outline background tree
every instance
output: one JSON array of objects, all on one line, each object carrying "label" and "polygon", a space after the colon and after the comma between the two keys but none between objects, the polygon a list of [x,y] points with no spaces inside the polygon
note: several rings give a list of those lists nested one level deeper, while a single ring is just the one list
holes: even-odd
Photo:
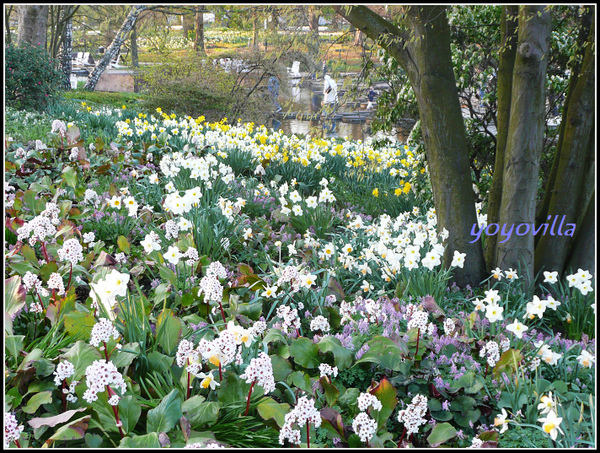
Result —
[{"label": "background tree", "polygon": [[47,30],[49,7],[48,5],[19,5],[16,7],[18,24],[17,43],[19,46],[25,43],[36,45],[42,45],[46,49]]}]

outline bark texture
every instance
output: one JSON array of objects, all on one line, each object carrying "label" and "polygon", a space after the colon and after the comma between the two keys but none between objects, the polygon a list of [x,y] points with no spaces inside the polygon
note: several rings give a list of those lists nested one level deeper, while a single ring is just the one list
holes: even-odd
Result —
[{"label": "bark texture", "polygon": [[17,12],[18,29],[17,36],[17,45],[21,45],[27,43],[34,45],[40,45],[46,48],[48,18],[49,12],[49,5],[17,5]]},{"label": "bark texture", "polygon": [[[543,144],[545,113],[545,89],[551,21],[550,12],[546,7],[537,5],[520,6],[519,25],[519,36],[513,76],[510,117],[503,180],[503,190],[499,220],[500,225],[509,225],[534,224],[535,220],[539,167]],[[520,274],[531,283],[534,275],[534,235],[530,233],[521,235],[513,234],[509,240],[497,242],[497,264],[502,269],[520,269]]]},{"label": "bark texture", "polygon": [[[547,212],[549,216],[565,216],[565,224],[578,222],[580,212],[586,213],[587,209],[585,193],[587,189],[585,185],[586,175],[594,149],[590,144],[594,139],[594,113],[595,107],[594,30],[593,25],[588,37],[585,55],[577,81],[570,97],[564,124],[564,134],[560,142],[561,147],[556,158],[558,162],[556,175],[550,195],[549,207]],[[545,235],[540,238],[535,251],[535,265],[536,271],[544,270],[557,271],[562,274],[574,238],[564,235],[555,236]]]},{"label": "bark texture", "polygon": [[[497,129],[495,161],[492,184],[489,191],[487,220],[488,224],[498,223],[502,196],[505,156],[511,108],[512,80],[517,47],[518,5],[503,5],[502,9],[501,30],[501,46],[499,60],[497,90]],[[498,235],[486,237],[485,248],[485,259],[488,272],[496,267],[496,250]]]},{"label": "bark texture", "polygon": [[131,30],[140,13],[147,9],[147,6],[141,5],[135,5],[132,9],[123,23],[117,34],[103,56],[98,62],[89,77],[84,87],[87,90],[93,91],[100,77],[110,63],[112,59],[117,56],[128,32]]},{"label": "bark texture", "polygon": [[364,6],[335,6],[336,10],[358,29],[382,46],[397,60],[408,76],[417,100],[427,159],[429,167],[439,230],[447,229],[449,233],[443,264],[449,266],[455,250],[466,254],[464,268],[454,269],[455,282],[460,285],[478,285],[484,278],[485,264],[480,240],[470,243],[473,239],[469,233],[476,222],[475,200],[470,173],[466,136],[451,59],[450,34],[445,6],[404,6],[405,24],[410,32],[404,33],[394,25]]},{"label": "bark texture", "polygon": [[[204,30],[204,25],[203,12],[199,11],[195,15],[196,25],[196,29],[194,45],[194,50],[200,54],[205,55],[206,53],[205,47]],[[203,10],[203,6],[200,6],[200,9]]]}]

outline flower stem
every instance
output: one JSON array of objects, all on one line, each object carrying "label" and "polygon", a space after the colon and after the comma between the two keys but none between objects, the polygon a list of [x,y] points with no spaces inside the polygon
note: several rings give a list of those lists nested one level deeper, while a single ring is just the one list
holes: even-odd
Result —
[{"label": "flower stem", "polygon": [[310,448],[310,425],[308,420],[307,419],[306,426],[307,444],[307,448]]},{"label": "flower stem", "polygon": [[245,417],[248,413],[250,404],[250,400],[253,388],[256,382],[256,379],[252,382],[248,395],[246,409],[244,415]]},{"label": "flower stem", "polygon": [[[115,417],[116,422],[116,426],[118,427],[121,438],[125,438],[125,434],[122,429],[122,423],[120,420],[118,413],[118,405],[114,405],[112,406]],[[110,397],[116,393],[111,389],[109,385],[107,385],[107,389],[109,396]]]},{"label": "flower stem", "polygon": [[187,398],[185,399],[189,399],[191,395],[190,377],[190,373],[188,371],[187,373]]},{"label": "flower stem", "polygon": [[14,442],[17,447],[18,448],[22,448],[17,438],[16,440],[15,438]]},{"label": "flower stem", "polygon": [[222,369],[220,361],[219,363],[219,372],[220,382],[222,382],[223,378],[222,373]]},{"label": "flower stem", "polygon": [[397,448],[400,448],[406,432],[406,426],[403,431],[402,435],[399,442],[398,443]]},{"label": "flower stem", "polygon": [[224,324],[225,322],[226,324],[226,319],[222,305],[222,301],[219,301],[219,306],[222,316]]},{"label": "flower stem", "polygon": [[70,287],[72,277],[73,269],[73,265],[71,262],[69,277],[67,285],[65,291],[68,291]]},{"label": "flower stem", "polygon": [[66,381],[67,380],[63,379],[62,384],[62,389],[61,393],[63,409],[63,412],[66,412],[67,408],[67,404],[65,396],[64,390],[66,387]]},{"label": "flower stem", "polygon": [[415,355],[415,360],[418,353],[419,344],[420,336],[420,328],[418,328],[417,333],[417,339]]},{"label": "flower stem", "polygon": [[106,342],[103,342],[104,347],[104,351],[107,364],[109,360],[108,349],[107,351],[107,346]]}]

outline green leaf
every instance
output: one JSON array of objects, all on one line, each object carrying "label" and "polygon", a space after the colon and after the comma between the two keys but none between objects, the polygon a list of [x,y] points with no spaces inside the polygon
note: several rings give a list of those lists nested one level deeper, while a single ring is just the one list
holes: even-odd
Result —
[{"label": "green leaf", "polygon": [[331,383],[329,381],[326,377],[321,377],[319,381],[324,391],[326,401],[328,406],[331,407],[335,404],[339,396],[339,390]]},{"label": "green leaf", "polygon": [[316,368],[321,364],[321,360],[319,356],[319,347],[309,339],[304,337],[300,337],[292,341],[290,348],[290,354],[294,359],[296,363],[306,368]]},{"label": "green leaf", "polygon": [[339,397],[338,404],[343,408],[353,408],[357,407],[357,399],[360,394],[360,390],[356,388],[349,388]]},{"label": "green leaf", "polygon": [[25,286],[21,284],[21,277],[17,275],[5,280],[5,311],[6,315],[12,317],[24,307],[26,303],[26,293]]},{"label": "green leaf", "polygon": [[382,409],[378,411],[374,410],[370,414],[377,423],[379,429],[383,427],[395,408],[398,402],[396,389],[385,376],[374,389],[370,390],[370,393],[377,397],[382,404]]},{"label": "green leaf", "polygon": [[62,174],[62,178],[66,181],[68,185],[75,189],[77,182],[77,174],[76,170],[72,167],[68,166],[63,169]]},{"label": "green leaf", "polygon": [[502,354],[499,361],[496,364],[493,370],[493,374],[495,379],[500,380],[503,372],[507,374],[509,377],[517,371],[518,365],[523,358],[520,350],[513,349],[509,349]]},{"label": "green leaf", "polygon": [[64,315],[64,326],[65,330],[70,336],[80,338],[87,340],[91,337],[91,332],[96,322],[95,318],[92,312],[86,313],[77,311],[73,311]]},{"label": "green leaf", "polygon": [[178,344],[182,331],[181,321],[173,315],[172,309],[166,309],[157,317],[156,330],[156,336],[158,344],[162,346],[164,351],[169,355],[174,351]]},{"label": "green leaf", "polygon": [[23,349],[25,337],[24,335],[5,335],[5,348],[13,358],[18,359],[20,351]]},{"label": "green leaf", "polygon": [[207,424],[212,424],[217,420],[219,412],[221,407],[221,403],[217,402],[210,402],[204,401],[194,409],[194,411],[189,413],[189,421],[193,429],[197,429],[203,427]]},{"label": "green leaf", "polygon": [[197,409],[206,399],[204,396],[196,395],[188,399],[183,402],[181,407],[183,414],[193,414]]},{"label": "green leaf", "polygon": [[26,405],[22,410],[26,413],[31,414],[35,413],[39,407],[43,404],[47,404],[52,402],[52,391],[42,391],[44,392],[37,393],[30,398]]},{"label": "green leaf", "polygon": [[73,379],[80,380],[84,376],[86,368],[93,363],[94,360],[98,360],[103,358],[99,351],[84,341],[80,340],[75,343],[64,355],[64,358],[71,362],[74,366],[75,372]]},{"label": "green leaf", "polygon": [[111,360],[117,368],[121,368],[130,365],[133,361],[140,353],[140,348],[139,343],[136,342],[123,345],[122,348],[114,351],[111,356]]},{"label": "green leaf", "polygon": [[273,370],[273,374],[275,382],[285,382],[287,378],[292,371],[292,367],[288,360],[281,357],[277,354],[274,354],[269,356],[271,360]]},{"label": "green leaf", "polygon": [[127,433],[132,432],[140,418],[142,410],[141,404],[131,395],[126,395],[120,400],[118,405],[119,413],[119,417],[123,424],[123,430]]},{"label": "green leaf", "polygon": [[173,270],[165,266],[160,266],[159,269],[159,273],[162,278],[168,281],[171,285],[176,286],[177,284],[177,277]]},{"label": "green leaf", "polygon": [[466,428],[470,426],[470,423],[474,423],[478,420],[481,415],[481,411],[478,409],[474,409],[464,413],[459,414],[455,412],[453,418],[460,427]]},{"label": "green leaf", "polygon": [[286,403],[278,403],[271,398],[265,398],[257,407],[258,412],[261,417],[265,420],[274,419],[279,427],[283,427],[285,415],[289,412],[290,405]]},{"label": "green leaf", "polygon": [[262,303],[243,303],[238,305],[238,313],[246,316],[251,319],[255,321],[259,319],[262,312]]},{"label": "green leaf", "polygon": [[352,364],[353,356],[352,352],[341,344],[340,340],[332,336],[328,335],[323,337],[318,344],[318,349],[323,353],[331,352],[333,354],[335,366],[337,366],[340,371],[344,369],[349,368]]},{"label": "green leaf", "polygon": [[160,353],[158,351],[154,351],[148,354],[148,360],[151,370],[157,371],[159,373],[168,373],[171,366],[173,364],[174,358],[168,356]]},{"label": "green leaf", "polygon": [[286,344],[287,344],[287,340],[286,339],[283,335],[281,329],[271,328],[262,340],[263,344],[267,345],[273,342],[280,342]]},{"label": "green leaf", "polygon": [[42,266],[39,272],[40,277],[43,281],[47,282],[51,274],[56,272],[58,271],[58,267],[56,263],[57,262],[51,261],[46,264]]},{"label": "green leaf", "polygon": [[56,441],[63,441],[83,439],[88,426],[91,415],[87,415],[73,421],[69,422],[58,429],[53,436],[51,436],[49,440]]},{"label": "green leaf", "polygon": [[346,439],[346,430],[341,416],[339,412],[331,408],[326,407],[321,410],[320,413],[322,421],[321,427],[327,430],[328,437],[332,438],[336,437],[340,438],[345,441]]},{"label": "green leaf", "polygon": [[183,414],[181,410],[181,401],[178,389],[173,389],[161,402],[159,405],[149,411],[147,415],[147,432],[169,432],[179,420]]},{"label": "green leaf", "polygon": [[100,448],[101,446],[103,441],[102,437],[96,434],[86,433],[85,436],[85,442],[88,448]]},{"label": "green leaf", "polygon": [[146,449],[155,448],[161,448],[161,445],[159,441],[158,435],[156,432],[152,432],[144,435],[129,437],[124,437],[120,442],[119,447],[126,448],[142,448]]},{"label": "green leaf", "polygon": [[39,262],[36,256],[35,252],[29,245],[25,244],[24,243],[21,247],[21,252],[22,254],[27,260],[28,261],[35,266],[39,266]]},{"label": "green leaf", "polygon": [[456,436],[457,432],[455,428],[451,424],[447,423],[440,423],[435,426],[427,438],[430,447],[435,448],[452,438]]},{"label": "green leaf", "polygon": [[476,393],[484,387],[484,384],[478,376],[474,371],[468,371],[460,378],[453,385],[459,388],[463,386],[465,393],[472,394]]},{"label": "green leaf", "polygon": [[292,387],[297,387],[309,394],[313,393],[311,381],[310,377],[302,371],[296,371],[291,373],[286,382]]},{"label": "green leaf", "polygon": [[355,364],[366,362],[378,363],[381,367],[395,371],[401,371],[402,368],[403,354],[408,354],[408,349],[405,343],[401,342],[397,343],[389,338],[381,336],[376,336],[367,343],[370,348]]},{"label": "green leaf", "polygon": [[130,244],[126,237],[120,235],[117,240],[118,249],[127,254],[130,254]]}]

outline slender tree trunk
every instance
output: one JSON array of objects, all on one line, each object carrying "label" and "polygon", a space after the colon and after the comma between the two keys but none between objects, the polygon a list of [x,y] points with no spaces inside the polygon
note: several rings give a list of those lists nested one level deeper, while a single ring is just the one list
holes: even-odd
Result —
[{"label": "slender tree trunk", "polygon": [[255,15],[253,22],[253,32],[252,45],[253,49],[258,50],[259,46],[259,19],[257,15]]},{"label": "slender tree trunk", "polygon": [[64,29],[62,41],[62,45],[61,66],[63,77],[63,86],[66,91],[71,90],[71,86],[70,79],[72,68],[72,36],[73,34],[72,19],[69,19]]},{"label": "slender tree trunk", "polygon": [[540,160],[543,143],[545,112],[545,88],[551,21],[550,12],[544,6],[536,5],[520,6],[519,25],[519,36],[513,78],[511,101],[511,112],[506,149],[502,199],[500,208],[499,225],[510,227],[513,223],[516,228],[509,240],[499,241],[497,245],[497,264],[501,269],[520,268],[522,277],[533,283],[534,271],[534,237],[531,232],[519,235],[518,224],[534,224]]},{"label": "slender tree trunk", "polygon": [[137,41],[137,22],[132,25],[130,38],[131,42],[131,56],[132,66],[134,69],[134,92],[137,93],[139,92],[139,86],[140,82],[139,77],[139,59]]},{"label": "slender tree trunk", "polygon": [[117,56],[124,41],[126,34],[130,31],[141,12],[148,8],[147,6],[141,5],[135,5],[123,23],[116,36],[111,44],[106,51],[104,55],[98,62],[89,77],[84,87],[87,90],[93,91],[100,77],[110,63],[113,58]]},{"label": "slender tree trunk", "polygon": [[17,5],[17,12],[18,27],[17,40],[17,45],[21,45],[25,43],[42,46],[46,48],[49,5]]},{"label": "slender tree trunk", "polygon": [[308,49],[309,53],[313,59],[317,57],[319,53],[320,48],[319,39],[319,30],[318,26],[319,20],[319,12],[317,8],[313,6],[309,6],[309,28],[308,45]]},{"label": "slender tree trunk", "polygon": [[[576,224],[580,212],[586,212],[584,192],[586,190],[584,186],[585,175],[590,158],[588,154],[594,152],[593,147],[589,146],[594,139],[593,134],[595,102],[594,37],[594,26],[592,22],[592,29],[589,34],[585,54],[580,73],[568,105],[563,138],[561,145],[560,156],[555,181],[550,191],[551,195],[548,211],[548,217],[558,216],[565,217],[565,224]],[[544,235],[540,238],[535,251],[535,263],[536,271],[543,270],[558,271],[561,276],[570,249],[574,238],[564,234],[554,236]],[[574,199],[574,194],[579,195]]]},{"label": "slender tree trunk", "polygon": [[[194,45],[194,50],[202,55],[206,54],[205,46],[204,33],[204,27],[203,12],[199,11],[195,15],[196,25],[196,31]],[[203,6],[200,6],[200,9],[203,10]]]},{"label": "slender tree trunk", "polygon": [[466,136],[451,59],[450,34],[445,6],[415,6],[405,7],[405,24],[409,31],[405,32],[364,6],[335,6],[336,11],[343,16],[354,26],[387,50],[399,63],[406,72],[416,96],[431,179],[439,231],[446,229],[449,233],[444,258],[444,266],[449,267],[455,251],[466,253],[464,268],[454,268],[454,281],[460,285],[479,285],[485,275],[485,265],[481,241],[474,241],[470,233],[476,221],[475,200],[470,173]]},{"label": "slender tree trunk", "polygon": [[5,23],[6,41],[6,45],[10,45],[12,42],[12,33],[10,29],[10,17],[11,13],[15,6],[11,5],[7,5],[4,9],[5,15]]},{"label": "slender tree trunk", "polygon": [[[498,223],[501,199],[505,160],[505,155],[510,113],[513,72],[516,52],[518,17],[518,5],[507,5],[502,7],[501,30],[501,46],[499,56],[497,91],[497,129],[496,150],[492,184],[489,192],[487,220],[488,224]],[[495,257],[498,235],[487,236],[485,243],[485,259],[488,271],[496,267]]]}]

